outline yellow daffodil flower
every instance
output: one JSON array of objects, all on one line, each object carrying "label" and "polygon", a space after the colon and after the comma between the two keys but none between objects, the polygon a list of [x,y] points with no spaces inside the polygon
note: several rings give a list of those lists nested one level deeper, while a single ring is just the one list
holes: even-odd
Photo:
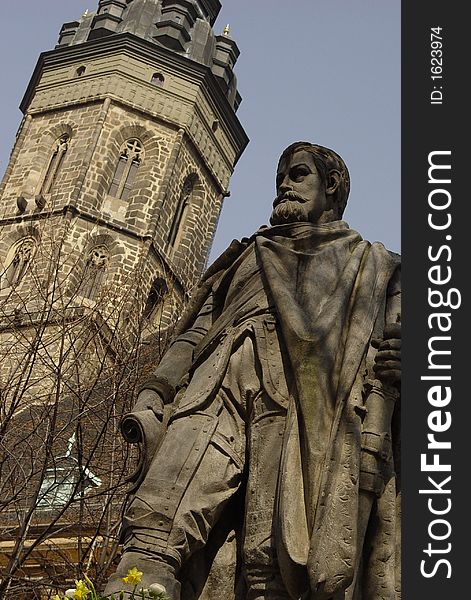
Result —
[{"label": "yellow daffodil flower", "polygon": [[126,576],[121,579],[124,584],[137,585],[141,580],[143,573],[136,568],[138,567],[133,567],[133,568],[129,570]]},{"label": "yellow daffodil flower", "polygon": [[85,600],[90,593],[91,590],[90,590],[82,580],[75,580],[75,584],[76,588],[73,596],[74,600]]}]

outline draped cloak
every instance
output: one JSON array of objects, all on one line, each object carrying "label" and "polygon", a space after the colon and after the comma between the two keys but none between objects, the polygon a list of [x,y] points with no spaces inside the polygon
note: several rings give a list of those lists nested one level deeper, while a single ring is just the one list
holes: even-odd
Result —
[{"label": "draped cloak", "polygon": [[[364,381],[371,338],[384,328],[385,318],[395,321],[394,316],[385,317],[388,287],[399,261],[379,243],[370,244],[343,221],[320,225],[297,223],[261,229],[246,244],[232,246],[206,275],[187,315],[182,318],[178,330],[182,333],[194,321],[206,298],[222,279],[236,256],[253,241],[267,292],[273,302],[295,385],[295,391],[290,401],[284,437],[277,500],[276,548],[283,577],[291,596],[318,600],[347,598],[374,600],[396,598],[396,493],[394,476],[388,484],[382,498],[374,503],[376,531],[368,530],[371,547],[368,559],[363,551],[362,510],[360,479],[362,412],[358,410],[364,403]],[[360,583],[357,576],[361,567],[366,573],[373,558],[376,563]],[[150,439],[148,421],[141,425],[146,439]],[[158,389],[156,382],[143,387]],[[380,543],[380,550],[374,550],[374,543]]]},{"label": "draped cloak", "polygon": [[[275,304],[285,346],[296,385],[296,396],[290,404],[284,442],[278,499],[278,550],[280,565],[289,564],[284,573],[289,588],[301,592],[306,564],[311,593],[310,600],[323,600],[340,594],[352,584],[360,563],[358,529],[360,504],[359,497],[361,435],[361,419],[356,409],[362,406],[365,360],[373,332],[379,321],[384,325],[386,297],[389,282],[397,267],[397,260],[380,244],[371,244],[340,221],[320,226],[302,224],[279,227],[257,236],[256,245],[268,287]],[[370,599],[395,598],[395,577],[391,575],[382,593],[371,583],[377,594]],[[395,540],[389,537],[391,558],[395,555]],[[390,503],[389,509],[395,511],[395,506]],[[367,599],[364,590],[360,598]]]}]

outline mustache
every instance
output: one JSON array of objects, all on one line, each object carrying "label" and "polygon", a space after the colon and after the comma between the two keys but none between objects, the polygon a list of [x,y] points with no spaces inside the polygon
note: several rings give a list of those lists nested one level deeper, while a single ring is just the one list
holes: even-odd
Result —
[{"label": "mustache", "polygon": [[295,191],[288,191],[280,194],[276,197],[273,203],[274,208],[284,201],[295,201],[303,203],[306,202],[306,199]]},{"label": "mustache", "polygon": [[297,201],[295,202],[287,200],[281,202],[279,205],[274,207],[270,219],[271,225],[276,225],[306,221],[307,220],[305,212],[302,207],[302,202]]}]

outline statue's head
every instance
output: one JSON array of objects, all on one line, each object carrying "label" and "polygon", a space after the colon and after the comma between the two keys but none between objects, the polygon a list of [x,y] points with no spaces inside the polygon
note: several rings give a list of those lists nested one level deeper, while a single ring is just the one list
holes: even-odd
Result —
[{"label": "statue's head", "polygon": [[350,188],[349,172],[342,158],[335,152],[325,147],[305,142],[296,142],[285,149],[280,158],[278,165],[276,181],[277,196],[273,204],[273,211],[270,221],[272,225],[294,222],[303,222],[308,221],[319,224],[341,219],[345,209]]}]

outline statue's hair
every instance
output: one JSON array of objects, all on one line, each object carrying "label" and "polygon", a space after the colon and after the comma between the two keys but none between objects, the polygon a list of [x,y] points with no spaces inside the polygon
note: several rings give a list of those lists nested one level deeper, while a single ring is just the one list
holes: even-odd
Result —
[{"label": "statue's hair", "polygon": [[319,175],[323,184],[326,185],[329,172],[335,169],[340,175],[340,179],[339,186],[335,195],[334,200],[335,204],[334,208],[337,218],[341,219],[345,209],[350,189],[350,179],[349,172],[345,163],[341,157],[334,151],[326,147],[302,141],[293,143],[285,149],[279,159],[278,168],[280,167],[281,162],[290,157],[296,152],[304,150],[312,154]]}]

